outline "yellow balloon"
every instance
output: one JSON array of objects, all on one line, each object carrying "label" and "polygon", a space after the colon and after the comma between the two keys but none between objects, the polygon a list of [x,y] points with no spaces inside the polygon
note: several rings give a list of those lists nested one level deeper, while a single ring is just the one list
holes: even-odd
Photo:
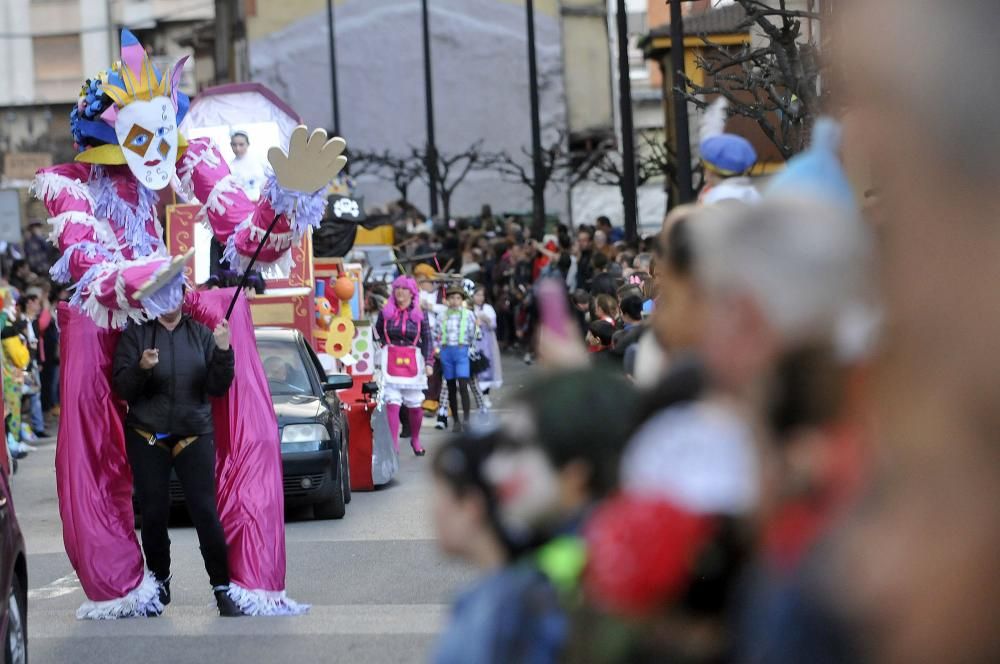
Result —
[{"label": "yellow balloon", "polygon": [[339,316],[334,318],[329,328],[325,348],[327,353],[336,358],[343,357],[350,353],[355,332],[355,327],[353,321],[348,318]]}]

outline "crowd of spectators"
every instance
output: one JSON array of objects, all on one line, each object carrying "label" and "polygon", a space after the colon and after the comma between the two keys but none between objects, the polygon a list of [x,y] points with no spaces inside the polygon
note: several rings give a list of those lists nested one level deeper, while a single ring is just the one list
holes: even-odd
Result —
[{"label": "crowd of spectators", "polygon": [[22,243],[0,246],[0,294],[3,303],[0,313],[0,337],[2,341],[2,376],[4,401],[6,449],[11,458],[18,459],[34,450],[32,443],[50,436],[59,413],[59,329],[56,323],[58,303],[70,298],[65,285],[52,283],[47,273],[60,256],[46,238],[44,224],[34,220],[27,229]]}]

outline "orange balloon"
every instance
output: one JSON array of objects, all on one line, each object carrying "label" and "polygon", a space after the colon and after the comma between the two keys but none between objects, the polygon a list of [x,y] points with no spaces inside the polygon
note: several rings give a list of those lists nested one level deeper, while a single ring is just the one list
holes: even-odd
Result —
[{"label": "orange balloon", "polygon": [[339,300],[343,301],[351,299],[353,297],[355,290],[355,285],[351,278],[346,275],[341,275],[334,284],[333,289],[334,294]]}]

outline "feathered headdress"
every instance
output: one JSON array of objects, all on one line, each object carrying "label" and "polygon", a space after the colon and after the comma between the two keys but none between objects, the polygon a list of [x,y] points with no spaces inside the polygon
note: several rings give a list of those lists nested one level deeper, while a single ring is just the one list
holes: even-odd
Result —
[{"label": "feathered headdress", "polygon": [[[144,48],[130,31],[126,29],[121,33],[121,60],[83,84],[77,105],[71,113],[71,126],[79,152],[75,161],[108,165],[118,165],[127,163],[114,130],[115,121],[120,110],[135,101],[151,101],[159,96],[169,98],[177,114],[178,125],[187,112],[190,102],[188,97],[179,90],[180,79],[187,56],[178,61],[169,73],[161,73],[153,64]],[[181,137],[178,153],[179,158],[186,144]]]}]

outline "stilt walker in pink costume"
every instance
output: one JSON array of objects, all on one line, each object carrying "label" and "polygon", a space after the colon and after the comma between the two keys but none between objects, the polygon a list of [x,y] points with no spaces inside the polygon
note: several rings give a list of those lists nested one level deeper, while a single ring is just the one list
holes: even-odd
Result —
[{"label": "stilt walker in pink costume", "polygon": [[[89,600],[76,612],[80,619],[105,619],[158,614],[162,610],[157,579],[146,569],[133,526],[132,478],[124,447],[124,407],[111,390],[110,369],[119,333],[130,321],[143,322],[175,310],[183,301],[190,316],[213,328],[223,318],[232,291],[183,295],[183,257],[169,257],[156,211],[157,191],[177,183],[204,203],[200,216],[225,248],[225,256],[236,269],[247,269],[256,251],[262,268],[290,263],[290,249],[311,226],[318,226],[326,207],[325,188],[345,164],[343,141],[300,127],[293,133],[287,154],[275,147],[268,156],[275,171],[258,202],[251,202],[234,181],[217,147],[208,138],[186,142],[177,129],[188,107],[188,98],[177,89],[183,60],[169,72],[158,72],[135,37],[123,30],[121,62],[86,83],[70,119],[79,152],[75,162],[39,171],[33,189],[51,213],[52,239],[63,253],[51,274],[56,281],[75,284],[72,300],[59,310],[63,365],[61,384],[62,409],[56,458],[57,484],[65,547]],[[282,479],[276,422],[257,352],[247,303],[242,299],[231,316],[231,344],[235,353],[235,378],[227,396],[212,401],[217,441],[216,477],[219,514],[226,537],[231,579],[229,594],[245,613],[252,615],[295,615],[309,608],[286,598]]]}]

